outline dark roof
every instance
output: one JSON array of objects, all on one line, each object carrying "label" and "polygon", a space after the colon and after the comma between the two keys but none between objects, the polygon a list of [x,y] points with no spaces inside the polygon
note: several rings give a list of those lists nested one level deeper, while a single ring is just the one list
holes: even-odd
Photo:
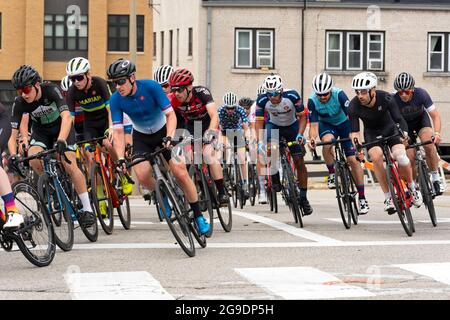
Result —
[{"label": "dark roof", "polygon": [[[397,4],[395,5],[404,4],[432,5],[441,5],[450,4],[450,0],[429,0],[427,1],[421,0],[360,0],[306,0],[307,3],[311,3],[322,4],[331,3],[354,4]],[[210,3],[216,3],[239,4],[261,3],[268,4],[302,4],[305,0],[203,0],[203,4]]]}]

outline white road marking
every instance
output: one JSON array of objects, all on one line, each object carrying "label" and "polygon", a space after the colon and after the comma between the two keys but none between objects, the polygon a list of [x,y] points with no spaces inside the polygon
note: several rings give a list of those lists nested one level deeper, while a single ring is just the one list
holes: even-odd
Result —
[{"label": "white road marking", "polygon": [[334,244],[341,243],[341,241],[331,238],[320,235],[297,227],[291,226],[286,224],[260,215],[239,211],[234,210],[233,214],[244,218],[262,223],[272,227],[286,232],[292,235],[320,243]]},{"label": "white road marking", "polygon": [[[400,222],[397,218],[397,221],[393,220],[394,221],[380,220],[363,220],[360,218],[359,218],[358,222],[358,226],[360,224],[400,224]],[[342,219],[336,218],[324,218],[324,220],[333,221],[333,222],[342,223]]]},{"label": "white road marking", "polygon": [[369,291],[359,287],[346,284],[339,279],[332,275],[310,267],[283,267],[281,268],[252,268],[234,269],[239,273],[257,286],[261,287],[277,296],[287,299],[327,299],[340,298],[363,297],[372,297],[376,295]]},{"label": "white road marking", "polygon": [[[437,218],[437,222],[438,224],[441,223],[450,223],[450,218]],[[418,220],[418,222],[431,224],[431,220]]]},{"label": "white road marking", "polygon": [[[351,241],[331,243],[305,242],[259,242],[251,243],[247,242],[241,243],[232,242],[228,243],[220,243],[208,242],[207,248],[214,249],[247,248],[305,248],[340,247],[362,247],[385,246],[407,246],[450,245],[450,240],[432,240],[428,241]],[[121,243],[111,244],[105,243],[83,244],[75,244],[73,248],[75,250],[94,250],[117,249],[181,249],[175,242],[168,242],[166,243]]]},{"label": "white road marking", "polygon": [[147,272],[113,272],[109,273],[68,273],[64,275],[65,280],[70,290],[70,293],[73,300],[173,300],[174,298],[162,287],[160,283]]},{"label": "white road marking", "polygon": [[393,266],[415,273],[430,277],[437,281],[445,284],[450,285],[450,263],[431,263],[409,264],[403,264],[393,265]]}]

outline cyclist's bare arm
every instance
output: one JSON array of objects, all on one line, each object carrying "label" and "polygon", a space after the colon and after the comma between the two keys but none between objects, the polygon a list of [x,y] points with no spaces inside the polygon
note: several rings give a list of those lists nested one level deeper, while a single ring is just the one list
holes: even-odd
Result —
[{"label": "cyclist's bare arm", "polygon": [[215,102],[212,102],[208,104],[207,103],[206,108],[208,113],[211,119],[209,129],[218,129],[219,125],[219,118],[217,110],[217,106],[216,106]]},{"label": "cyclist's bare arm", "polygon": [[58,140],[66,140],[69,135],[70,131],[72,127],[73,122],[72,117],[69,111],[67,110],[62,112],[61,113],[61,128],[58,136]]},{"label": "cyclist's bare arm", "polygon": [[123,159],[125,156],[125,139],[124,128],[122,127],[116,127],[114,128],[113,145],[114,149],[117,155],[118,159]]}]

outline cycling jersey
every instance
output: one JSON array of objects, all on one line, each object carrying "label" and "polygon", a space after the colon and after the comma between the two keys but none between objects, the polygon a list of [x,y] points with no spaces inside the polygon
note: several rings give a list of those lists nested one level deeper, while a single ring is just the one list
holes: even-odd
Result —
[{"label": "cycling jersey", "polygon": [[249,123],[245,109],[237,105],[235,109],[232,113],[228,111],[225,106],[221,106],[218,111],[219,118],[221,130],[234,129],[242,129],[244,124],[248,124]]},{"label": "cycling jersey", "polygon": [[4,105],[0,102],[0,153],[1,155],[6,148],[9,140],[9,139],[11,135],[11,123],[9,114],[6,109]]},{"label": "cycling jersey", "polygon": [[348,120],[347,116],[347,112],[350,102],[346,94],[341,89],[333,87],[331,91],[331,95],[328,101],[325,103],[320,102],[318,96],[314,93],[312,93],[308,100],[309,119],[311,123],[321,122],[325,122],[332,125],[337,126]]},{"label": "cycling jersey", "polygon": [[432,100],[427,91],[421,88],[415,88],[412,96],[411,100],[407,102],[403,102],[397,92],[394,96],[397,104],[404,119],[409,123],[415,123],[420,121],[424,117],[428,117],[426,111],[430,112],[434,110],[435,106]]},{"label": "cycling jersey", "polygon": [[268,121],[277,126],[290,126],[297,121],[297,113],[304,113],[305,111],[300,95],[294,90],[287,90],[282,93],[282,98],[279,104],[272,104],[267,96],[268,95],[260,95],[258,98],[256,108],[256,116],[257,120],[264,119],[264,112],[267,111],[268,113]]},{"label": "cycling jersey", "polygon": [[162,129],[166,123],[166,118],[165,114],[174,111],[167,97],[159,84],[152,80],[136,80],[137,91],[134,95],[122,97],[117,91],[111,96],[110,101],[113,124],[114,128],[124,128],[124,113],[128,115],[132,122],[134,130],[146,134],[152,134]]},{"label": "cycling jersey", "polygon": [[123,114],[123,122],[124,130],[125,134],[131,134],[133,129],[131,120],[127,114]]},{"label": "cycling jersey", "polygon": [[55,84],[49,82],[45,82],[40,85],[42,94],[40,99],[29,104],[20,96],[16,97],[11,110],[12,115],[11,120],[12,129],[18,129],[23,115],[24,113],[28,113],[32,122],[33,132],[41,128],[56,126],[60,127],[61,121],[60,113],[64,111],[68,111],[69,109],[59,89]]},{"label": "cycling jersey", "polygon": [[69,89],[66,98],[68,106],[72,112],[74,112],[77,102],[84,113],[85,121],[95,121],[102,118],[107,117],[107,112],[106,108],[109,107],[109,100],[111,93],[106,81],[99,77],[93,76],[91,82],[91,87],[87,91],[79,90],[73,84]]},{"label": "cycling jersey", "polygon": [[175,111],[180,113],[185,119],[187,125],[189,125],[198,120],[205,121],[209,120],[209,115],[206,106],[209,104],[214,102],[211,92],[206,87],[200,86],[194,86],[192,89],[192,98],[188,101],[183,103],[178,101],[174,94],[170,96],[170,101]]}]

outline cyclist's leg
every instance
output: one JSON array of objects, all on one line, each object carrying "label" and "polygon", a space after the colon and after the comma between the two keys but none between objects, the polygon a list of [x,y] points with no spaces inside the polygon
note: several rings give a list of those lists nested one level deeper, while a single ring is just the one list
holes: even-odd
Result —
[{"label": "cyclist's leg", "polygon": [[[322,147],[322,154],[329,173],[329,181],[334,179],[332,179],[335,173],[335,162],[333,150],[333,145],[327,145]],[[327,123],[323,122],[319,122],[319,136],[322,142],[328,142],[334,140],[338,136],[336,132],[335,127]],[[334,181],[332,185],[334,188]]]},{"label": "cyclist's leg", "polygon": [[[31,156],[45,150],[45,149],[49,149],[53,148],[53,141],[52,137],[54,133],[49,130],[45,130],[41,128],[38,130],[33,130],[31,137],[30,147],[28,151],[28,156]],[[38,175],[43,175],[43,166],[42,161],[38,159],[30,160],[30,165],[33,169]]]}]

